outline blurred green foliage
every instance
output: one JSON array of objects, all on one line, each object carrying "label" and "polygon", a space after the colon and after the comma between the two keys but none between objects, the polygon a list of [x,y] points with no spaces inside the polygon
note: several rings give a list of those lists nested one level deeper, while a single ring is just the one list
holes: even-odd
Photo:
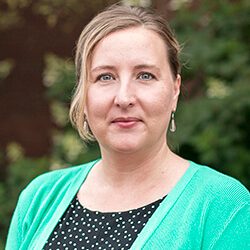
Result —
[{"label": "blurred green foliage", "polygon": [[[220,171],[235,177],[242,181],[250,189],[250,156],[249,152],[250,142],[250,128],[248,124],[250,117],[250,87],[249,83],[250,71],[250,2],[244,0],[233,3],[229,1],[219,1],[213,2],[206,0],[190,14],[187,10],[188,4],[179,9],[176,18],[171,22],[180,41],[183,45],[182,60],[184,65],[182,74],[184,87],[183,95],[177,113],[177,121],[178,129],[174,140],[176,148],[180,155],[198,162],[212,166]],[[186,83],[194,82],[198,87],[199,92],[196,97],[188,98],[184,88]]]},{"label": "blurred green foliage", "polygon": [[0,80],[1,80],[7,77],[12,69],[13,68],[13,64],[14,64],[12,60],[7,60],[9,59],[1,61],[0,62]]},{"label": "blurred green foliage", "polygon": [[[169,135],[171,143],[177,152],[184,157],[208,165],[237,178],[250,188],[250,156],[249,152],[250,144],[250,128],[248,124],[250,115],[250,87],[249,83],[250,75],[250,2],[243,0],[235,2],[227,1],[212,1],[204,0],[201,5],[192,10],[190,5],[192,1],[183,1],[175,11],[175,18],[170,22],[177,35],[179,41],[183,44],[182,61],[184,65],[182,75],[184,86],[176,117],[177,125],[177,133]],[[22,148],[14,142],[9,145],[7,152],[9,162],[8,177],[4,183],[0,183],[0,233],[1,237],[0,249],[3,249],[5,238],[11,215],[15,206],[20,191],[36,176],[46,171],[86,162],[100,156],[98,145],[94,143],[86,145],[79,137],[69,124],[68,115],[70,100],[75,81],[73,60],[60,58],[55,55],[49,53],[44,59],[46,66],[44,73],[44,84],[47,88],[47,95],[56,128],[53,132],[53,147],[51,156],[37,159],[30,159],[23,156]],[[198,90],[193,96],[188,96],[187,90],[192,82]],[[39,11],[51,16],[50,21],[53,25],[53,13],[48,12],[42,4]],[[8,73],[10,63],[6,65],[4,72]]]},{"label": "blurred green foliage", "polygon": [[44,82],[47,87],[47,96],[50,101],[51,112],[53,117],[53,119],[57,126],[57,129],[53,133],[53,145],[51,160],[52,168],[60,168],[66,165],[72,165],[92,160],[99,156],[99,151],[97,143],[90,143],[87,145],[82,141],[76,131],[72,127],[69,121],[69,117],[68,116],[70,103],[75,83],[74,68],[73,60],[65,60],[54,55],[51,54],[46,56],[45,60],[47,65],[44,74]]}]

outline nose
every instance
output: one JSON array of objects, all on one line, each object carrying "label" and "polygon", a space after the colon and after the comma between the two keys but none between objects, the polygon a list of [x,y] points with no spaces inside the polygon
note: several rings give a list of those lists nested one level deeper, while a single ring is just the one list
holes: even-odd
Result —
[{"label": "nose", "polygon": [[123,109],[126,109],[130,107],[134,106],[136,100],[135,95],[135,93],[131,84],[129,81],[124,81],[120,83],[116,93],[114,101],[115,105]]}]

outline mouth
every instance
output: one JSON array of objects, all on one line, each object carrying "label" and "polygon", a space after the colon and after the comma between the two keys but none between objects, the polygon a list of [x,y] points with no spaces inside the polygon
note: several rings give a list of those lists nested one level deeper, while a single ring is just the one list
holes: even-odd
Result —
[{"label": "mouth", "polygon": [[116,125],[121,128],[131,128],[135,126],[139,123],[143,121],[142,120],[138,118],[134,117],[119,117],[117,118],[113,119],[111,123]]}]

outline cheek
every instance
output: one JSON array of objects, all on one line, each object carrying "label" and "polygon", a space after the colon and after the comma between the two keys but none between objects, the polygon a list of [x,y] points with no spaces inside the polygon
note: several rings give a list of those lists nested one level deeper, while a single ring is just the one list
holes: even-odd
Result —
[{"label": "cheek", "polygon": [[153,116],[157,116],[166,115],[166,117],[169,112],[170,109],[171,111],[173,97],[171,91],[170,91],[165,88],[160,88],[160,89],[153,91],[151,91],[145,99],[147,104],[148,109]]},{"label": "cheek", "polygon": [[103,91],[101,92],[93,88],[89,88],[88,91],[86,101],[86,112],[87,116],[89,119],[94,118],[103,117],[107,113],[106,111],[108,104],[108,100],[107,96],[103,94]]},{"label": "cheek", "polygon": [[150,116],[150,121],[152,128],[155,131],[152,133],[157,133],[160,131],[163,133],[165,133],[169,123],[172,109],[172,106],[171,101],[168,95],[160,95],[159,98],[156,99],[154,103],[151,103],[151,113],[149,114]]},{"label": "cheek", "polygon": [[104,105],[103,102],[100,97],[95,96],[97,95],[92,95],[91,91],[89,91],[88,95],[87,93],[86,104],[86,110],[85,112],[87,117],[88,123],[92,132],[97,139],[100,137],[98,135],[103,128],[104,115],[105,115]]}]

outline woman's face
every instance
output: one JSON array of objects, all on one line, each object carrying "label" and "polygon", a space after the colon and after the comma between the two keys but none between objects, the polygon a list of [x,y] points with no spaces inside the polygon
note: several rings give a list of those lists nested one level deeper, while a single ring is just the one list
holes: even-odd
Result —
[{"label": "woman's face", "polygon": [[141,27],[135,27],[115,32],[102,39],[97,45],[93,52],[93,56],[90,65],[90,83],[87,92],[86,107],[85,111],[90,127],[102,150],[113,152],[131,153],[145,151],[166,143],[166,134],[170,117],[172,111],[176,109],[180,86],[180,77],[173,79],[167,57],[167,51],[164,43],[160,36],[155,32]]}]

